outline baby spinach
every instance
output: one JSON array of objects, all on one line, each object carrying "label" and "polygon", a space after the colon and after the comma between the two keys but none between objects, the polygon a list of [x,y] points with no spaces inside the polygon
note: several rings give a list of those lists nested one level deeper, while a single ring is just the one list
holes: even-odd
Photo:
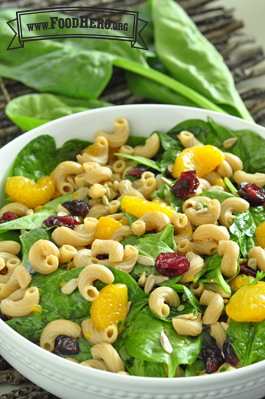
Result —
[{"label": "baby spinach", "polygon": [[249,322],[238,322],[231,320],[228,328],[226,332],[228,338],[231,342],[234,350],[236,354],[243,366],[249,365],[255,362],[258,362],[265,359],[265,349],[264,345],[265,335],[265,320],[259,323]]},{"label": "baby spinach", "polygon": [[239,212],[235,213],[235,219],[233,219],[233,223],[229,229],[231,233],[231,239],[238,243],[241,252],[243,257],[247,258],[248,251],[255,245],[255,237],[256,225],[254,221],[251,213],[249,208],[249,210],[243,212]]},{"label": "baby spinach", "polygon": [[144,236],[143,237],[138,239],[136,243],[136,246],[139,251],[139,255],[140,254],[147,256],[151,258],[155,261],[159,254],[163,253],[174,252],[170,247],[158,238],[157,237],[153,237],[149,235],[148,237]]},{"label": "baby spinach", "polygon": [[192,365],[188,365],[185,370],[185,377],[189,377],[198,376],[204,372],[205,368],[203,363],[202,360],[196,360]]},{"label": "baby spinach", "polygon": [[147,166],[150,168],[152,168],[159,171],[160,173],[161,169],[157,162],[156,162],[151,159],[146,158],[139,156],[127,155],[129,154],[114,153],[114,155],[121,157],[122,157],[133,160],[139,163]]},{"label": "baby spinach", "polygon": [[17,126],[26,131],[33,129],[50,121],[79,112],[97,108],[110,106],[113,104],[98,100],[89,100],[73,98],[61,96],[57,96],[53,94],[45,93],[41,94],[36,93],[32,94],[28,94],[15,98],[8,103],[5,110],[7,115]]},{"label": "baby spinach", "polygon": [[[129,355],[149,362],[166,363],[168,366],[168,374],[169,378],[172,378],[178,365],[183,364],[192,364],[197,357],[200,351],[202,342],[200,336],[196,337],[181,336],[177,334],[172,325],[156,318],[146,312],[147,308],[144,308],[138,315],[134,328],[128,336],[124,340],[124,344]],[[162,331],[164,331],[168,338],[173,348],[173,352],[169,354],[165,352],[160,343],[160,336]],[[145,329],[148,324],[149,328]]]},{"label": "baby spinach", "polygon": [[182,8],[177,3],[170,0],[152,0],[152,18],[154,26],[154,33],[156,50],[159,57],[166,67],[178,81],[186,85],[221,107],[231,114],[253,121],[238,93],[235,87],[232,75],[225,64],[221,55],[214,47],[200,32],[196,26]]},{"label": "baby spinach", "polygon": [[10,240],[11,241],[15,241],[19,243],[20,243],[20,237],[19,239],[20,233],[16,231],[7,231],[7,232],[0,234],[0,242],[2,241],[6,241]]},{"label": "baby spinach", "polygon": [[221,203],[225,200],[229,198],[233,198],[234,196],[234,195],[225,191],[217,190],[204,190],[200,195],[200,196],[204,196],[209,198],[212,199],[216,199]]},{"label": "baby spinach", "polygon": [[185,201],[184,199],[179,198],[174,195],[171,188],[165,183],[163,183],[159,190],[158,190],[154,193],[154,197],[157,196],[164,200],[165,196],[165,190],[167,193],[169,204],[171,206],[177,211],[175,212],[182,212],[182,207]]}]

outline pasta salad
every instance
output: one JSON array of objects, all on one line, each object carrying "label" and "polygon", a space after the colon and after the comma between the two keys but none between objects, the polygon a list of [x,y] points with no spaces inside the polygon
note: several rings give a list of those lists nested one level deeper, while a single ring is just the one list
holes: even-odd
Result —
[{"label": "pasta salad", "polygon": [[265,353],[262,344],[265,338],[265,188],[265,159],[252,148],[264,148],[264,139],[251,131],[231,131],[213,121],[189,120],[179,124],[166,133],[158,131],[152,133],[148,139],[131,135],[128,121],[122,117],[114,120],[114,132],[96,131],[94,143],[73,139],[57,149],[53,137],[46,135],[39,136],[26,145],[17,156],[7,179],[0,216],[0,317],[12,328],[24,337],[59,356],[86,366],[114,373],[163,378],[194,376],[234,370],[265,359]]}]

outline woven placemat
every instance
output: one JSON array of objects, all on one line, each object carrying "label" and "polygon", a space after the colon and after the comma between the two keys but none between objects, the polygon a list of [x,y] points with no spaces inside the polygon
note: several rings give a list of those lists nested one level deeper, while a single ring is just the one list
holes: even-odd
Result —
[{"label": "woven placemat", "polygon": [[[236,85],[245,80],[265,74],[265,67],[261,67],[260,63],[265,59],[263,49],[255,44],[255,38],[252,34],[246,33],[242,30],[244,22],[235,18],[235,10],[224,8],[220,3],[212,5],[213,0],[178,0],[177,2],[183,7],[203,34],[217,49],[222,55],[233,76]],[[40,3],[36,0],[0,0],[0,9],[13,8],[18,10],[22,8],[32,9],[57,6],[67,6],[84,7],[93,6],[126,10],[132,10],[136,7],[146,2],[142,0],[90,0],[86,1],[56,0],[45,0]],[[20,82],[9,79],[0,78],[0,148],[23,133],[5,114],[5,106],[12,99],[25,94],[37,92],[35,90],[26,86]],[[112,78],[99,99],[110,102],[116,105],[125,104],[148,103],[154,102],[133,95],[128,88],[123,71],[114,68]],[[39,398],[56,399],[56,397],[35,385],[28,385],[29,381],[13,368],[0,372],[0,383],[19,384],[24,383],[25,387],[7,394],[2,395],[0,399],[12,399],[16,398],[35,399]],[[239,92],[246,106],[256,122],[265,126],[265,88],[254,88],[242,89]],[[251,49],[244,45],[252,43]]]}]

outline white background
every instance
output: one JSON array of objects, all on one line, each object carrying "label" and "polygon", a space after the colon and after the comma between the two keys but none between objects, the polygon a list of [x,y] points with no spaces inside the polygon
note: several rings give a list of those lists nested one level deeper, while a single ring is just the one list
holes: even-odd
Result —
[{"label": "white background", "polygon": [[[236,19],[240,19],[244,21],[245,27],[242,29],[246,32],[251,33],[255,35],[257,39],[257,43],[265,49],[265,24],[264,20],[265,16],[265,0],[220,0],[213,2],[211,6],[224,6],[229,9],[234,8],[236,9],[235,13]],[[248,86],[257,87],[265,87],[265,76],[253,79],[249,81],[240,85]],[[0,384],[0,396],[11,391],[14,389],[18,389],[23,386],[14,386],[6,384]]]}]

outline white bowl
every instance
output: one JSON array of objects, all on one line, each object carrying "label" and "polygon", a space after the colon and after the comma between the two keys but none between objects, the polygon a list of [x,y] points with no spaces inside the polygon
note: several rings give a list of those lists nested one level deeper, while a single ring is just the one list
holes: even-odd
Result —
[{"label": "white bowl", "polygon": [[[101,399],[105,398],[148,399],[166,399],[235,398],[246,399],[263,397],[265,393],[265,360],[235,371],[200,377],[191,377],[172,379],[149,378],[119,375],[88,368],[68,361],[42,349],[21,336],[0,320],[0,353],[7,361],[27,378],[58,397],[65,399]],[[76,138],[93,141],[95,131],[101,129],[110,132],[113,128],[113,119],[120,117],[128,118],[132,135],[148,136],[153,130],[160,130],[165,132],[177,124],[188,119],[199,119],[206,120],[209,115],[215,122],[233,130],[250,129],[265,138],[265,129],[252,123],[236,118],[214,112],[192,108],[167,105],[127,105],[93,110],[65,117],[37,128],[19,137],[0,150],[0,179],[1,183],[0,192],[3,193],[6,174],[16,156],[23,146],[37,136],[43,134],[53,135],[59,147],[69,139]]]}]

